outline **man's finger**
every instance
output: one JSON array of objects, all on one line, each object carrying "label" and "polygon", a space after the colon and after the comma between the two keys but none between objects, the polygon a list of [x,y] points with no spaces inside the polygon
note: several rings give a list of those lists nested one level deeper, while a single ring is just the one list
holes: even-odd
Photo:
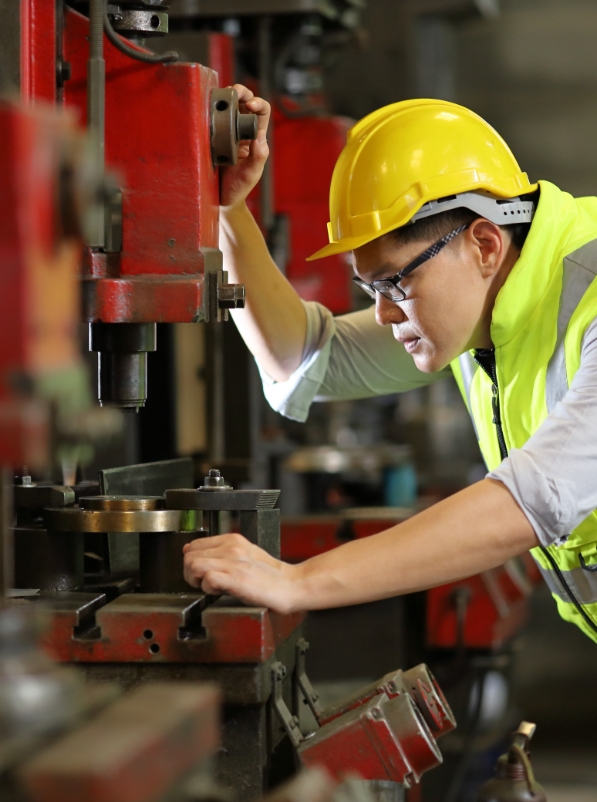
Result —
[{"label": "man's finger", "polygon": [[254,98],[254,93],[247,87],[242,84],[236,83],[238,84],[234,84],[232,88],[236,91],[240,102],[245,102],[253,98]]},{"label": "man's finger", "polygon": [[210,537],[205,537],[196,539],[184,545],[183,550],[185,554],[191,551],[204,551],[217,548],[223,546],[242,545],[250,543],[243,536],[237,533],[229,533],[227,534],[217,535]]},{"label": "man's finger", "polygon": [[257,141],[264,141],[269,123],[271,108],[270,104],[262,98],[253,98],[245,103],[246,112],[257,114],[258,132]]}]

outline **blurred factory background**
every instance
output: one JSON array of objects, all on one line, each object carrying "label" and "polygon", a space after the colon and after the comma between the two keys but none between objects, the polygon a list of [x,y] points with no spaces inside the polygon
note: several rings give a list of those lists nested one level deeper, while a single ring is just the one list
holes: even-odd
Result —
[{"label": "blurred factory background", "polygon": [[[531,180],[546,179],[577,196],[597,194],[597,9],[591,0],[317,0],[302,3],[250,0],[176,0],[153,4],[168,11],[169,34],[157,39],[121,29],[132,42],[143,40],[157,53],[178,50],[182,61],[198,61],[220,71],[221,85],[244,81],[273,101],[272,162],[252,205],[275,260],[304,299],[321,301],[339,315],[363,306],[351,289],[351,266],[342,256],[308,265],[303,258],[325,242],[328,180],[351,122],[386,104],[411,97],[436,97],[461,103],[479,113],[503,135]],[[74,458],[73,477],[47,465],[29,472],[14,464],[21,484],[46,481],[78,488],[75,496],[137,492],[113,469],[187,457],[188,487],[201,485],[209,468],[217,468],[236,490],[281,489],[281,557],[296,562],[350,539],[375,533],[485,476],[471,421],[452,379],[398,396],[315,405],[306,424],[290,421],[273,412],[265,402],[258,373],[233,324],[213,321],[204,323],[157,323],[157,351],[147,347],[148,400],[135,414],[125,413],[121,434],[94,445],[88,459]],[[421,796],[408,792],[409,802],[472,802],[520,719],[538,723],[532,746],[534,769],[551,802],[597,801],[597,697],[597,649],[581,632],[559,620],[548,590],[525,562],[493,577],[478,577],[437,592],[310,615],[305,626],[310,649],[306,667],[324,706],[392,671],[425,661],[431,666],[455,713],[460,727],[443,741],[444,765],[424,775]],[[130,578],[116,590],[109,563],[117,553],[132,576],[138,570],[139,550],[125,558],[98,534],[93,542],[86,534],[84,584],[74,579],[68,591],[109,590],[108,597],[136,587]],[[5,31],[3,80],[20,81],[14,43]],[[123,679],[109,673],[117,658],[96,658],[86,674],[93,679]],[[221,510],[221,527],[240,525],[232,508]],[[87,16],[90,3],[75,2],[56,6]],[[89,658],[54,649],[62,662],[84,662]],[[97,377],[97,353],[84,353],[88,368]],[[397,788],[378,802],[398,802],[405,790]],[[3,13],[14,16],[11,0],[3,0]],[[69,77],[63,79],[68,106]],[[25,589],[41,587],[32,578]],[[129,671],[123,684],[134,685]],[[212,666],[208,678],[219,681]]]}]

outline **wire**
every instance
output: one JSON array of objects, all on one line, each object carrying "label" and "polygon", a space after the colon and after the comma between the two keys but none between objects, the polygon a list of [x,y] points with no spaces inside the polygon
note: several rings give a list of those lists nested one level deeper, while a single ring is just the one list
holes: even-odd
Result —
[{"label": "wire", "polygon": [[120,36],[116,32],[112,26],[107,13],[104,16],[104,31],[109,41],[122,53],[132,58],[141,62],[150,64],[163,63],[170,63],[178,61],[179,56],[177,52],[173,51],[168,51],[162,54],[151,54],[140,51],[132,47]]},{"label": "wire", "polygon": [[471,762],[474,752],[475,741],[477,736],[481,719],[485,682],[487,674],[487,670],[482,670],[478,676],[476,684],[473,685],[473,689],[477,687],[478,691],[474,707],[465,736],[461,755],[460,759],[456,767],[443,802],[457,802]]},{"label": "wire", "polygon": [[555,559],[545,546],[540,546],[541,550],[544,555],[549,561],[553,569],[571,601],[577,610],[581,615],[587,624],[593,631],[597,633],[597,625],[589,616],[573,593]]}]

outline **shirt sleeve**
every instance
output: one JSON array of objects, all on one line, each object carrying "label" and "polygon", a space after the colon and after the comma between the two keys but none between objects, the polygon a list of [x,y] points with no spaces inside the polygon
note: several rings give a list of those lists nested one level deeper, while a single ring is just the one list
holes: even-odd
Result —
[{"label": "shirt sleeve", "polygon": [[304,302],[307,316],[307,333],[301,366],[284,382],[275,382],[259,367],[265,395],[272,408],[287,417],[300,421],[306,421],[312,401],[349,400],[391,394],[421,387],[450,375],[449,369],[433,374],[425,374],[417,369],[414,361],[401,344],[394,339],[390,326],[379,326],[375,321],[374,307],[337,317],[322,305],[314,302]]},{"label": "shirt sleeve", "polygon": [[543,546],[548,546],[567,536],[576,527],[597,507],[597,373],[597,317],[587,330],[583,341],[580,366],[567,393],[521,449],[513,449],[497,469],[488,474],[488,478],[499,480],[506,486],[528,518]]}]

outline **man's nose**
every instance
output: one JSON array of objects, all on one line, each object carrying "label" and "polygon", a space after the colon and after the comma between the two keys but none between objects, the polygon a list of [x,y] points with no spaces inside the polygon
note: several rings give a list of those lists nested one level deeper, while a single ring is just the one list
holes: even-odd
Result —
[{"label": "man's nose", "polygon": [[376,317],[376,322],[380,325],[390,325],[394,323],[402,323],[408,319],[400,305],[393,302],[386,298],[378,292],[376,295],[376,305],[375,309]]}]

